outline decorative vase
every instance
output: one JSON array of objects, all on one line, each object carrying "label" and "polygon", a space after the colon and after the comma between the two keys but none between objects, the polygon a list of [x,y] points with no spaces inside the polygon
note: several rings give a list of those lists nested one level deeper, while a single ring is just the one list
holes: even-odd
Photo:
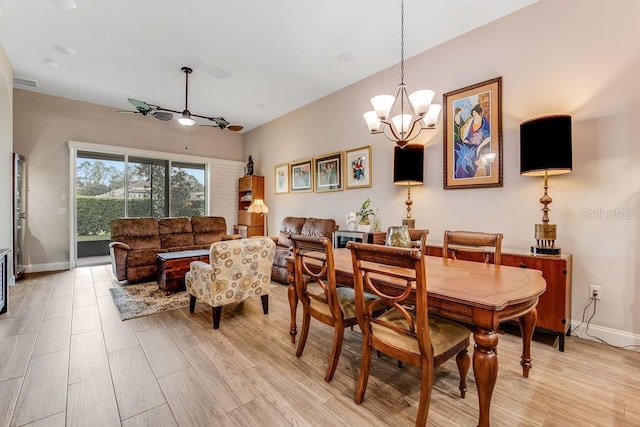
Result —
[{"label": "decorative vase", "polygon": [[350,231],[355,231],[357,227],[356,226],[356,215],[354,212],[350,212],[346,214],[346,218],[347,230]]},{"label": "decorative vase", "polygon": [[393,226],[389,227],[387,234],[386,241],[386,245],[399,247],[403,247],[407,248],[411,247],[411,240],[409,232],[408,227],[403,225],[404,226]]},{"label": "decorative vase", "polygon": [[358,224],[357,227],[359,232],[364,232],[369,233],[371,230],[371,224]]}]

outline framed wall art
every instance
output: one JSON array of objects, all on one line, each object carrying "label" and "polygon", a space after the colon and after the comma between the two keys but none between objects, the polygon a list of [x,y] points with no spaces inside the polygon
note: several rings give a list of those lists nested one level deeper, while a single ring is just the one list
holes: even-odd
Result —
[{"label": "framed wall art", "polygon": [[309,158],[309,159],[300,160],[296,162],[292,162],[290,170],[291,192],[300,192],[313,191],[313,176],[312,169],[313,159]]},{"label": "framed wall art", "polygon": [[343,152],[338,152],[315,158],[315,192],[336,191],[343,190]]},{"label": "framed wall art", "polygon": [[372,186],[371,153],[371,145],[350,150],[346,150],[346,158],[345,162],[346,166],[346,178],[345,180],[347,189],[370,187]]},{"label": "framed wall art", "polygon": [[501,83],[501,76],[483,82],[444,94],[444,114],[443,185],[444,189],[455,189],[503,186]]},{"label": "framed wall art", "polygon": [[275,194],[284,194],[289,193],[289,163],[279,165],[275,166]]}]

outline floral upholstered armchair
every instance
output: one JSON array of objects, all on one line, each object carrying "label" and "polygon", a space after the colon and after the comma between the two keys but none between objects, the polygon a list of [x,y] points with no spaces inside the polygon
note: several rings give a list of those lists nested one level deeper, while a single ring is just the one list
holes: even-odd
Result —
[{"label": "floral upholstered armchair", "polygon": [[271,279],[271,269],[275,252],[275,245],[271,238],[264,237],[227,241],[223,241],[212,244],[210,250],[210,264],[196,260],[190,264],[190,270],[185,277],[187,291],[190,295],[190,313],[194,312],[196,299],[213,307],[213,328],[218,330],[223,305],[241,302],[248,298],[257,296],[261,297],[264,314],[268,314],[268,297]]}]

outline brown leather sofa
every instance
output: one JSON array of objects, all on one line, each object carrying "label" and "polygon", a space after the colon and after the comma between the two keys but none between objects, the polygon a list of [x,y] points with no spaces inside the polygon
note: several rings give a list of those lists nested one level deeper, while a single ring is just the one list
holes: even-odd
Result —
[{"label": "brown leather sofa", "polygon": [[291,255],[293,242],[289,239],[292,234],[299,234],[318,237],[327,237],[331,239],[333,232],[338,230],[338,227],[333,219],[325,219],[297,217],[285,217],[282,222],[280,230],[279,236],[272,238],[276,244],[276,251],[272,267],[272,279],[284,284],[288,284],[288,272],[286,268],[286,258]]},{"label": "brown leather sofa", "polygon": [[212,243],[223,240],[238,239],[240,235],[228,235],[225,217],[183,217],[163,218],[159,219],[150,217],[140,218],[119,218],[111,221],[111,236],[110,251],[114,275],[119,281],[138,282],[157,279],[157,264],[156,257],[157,253],[201,249],[208,249]]}]

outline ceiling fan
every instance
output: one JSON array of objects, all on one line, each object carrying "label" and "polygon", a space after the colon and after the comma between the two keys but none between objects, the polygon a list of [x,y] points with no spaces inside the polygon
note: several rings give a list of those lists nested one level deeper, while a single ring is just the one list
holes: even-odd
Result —
[{"label": "ceiling fan", "polygon": [[192,117],[202,118],[214,122],[214,124],[200,126],[211,126],[236,132],[242,130],[244,126],[238,125],[230,125],[228,121],[222,117],[212,117],[199,115],[191,113],[188,108],[188,76],[194,71],[188,67],[182,67],[181,71],[185,73],[185,109],[182,111],[173,110],[156,105],[137,100],[129,97],[128,101],[135,107],[136,111],[122,111],[120,112],[137,113],[147,116],[149,114],[158,119],[164,121],[168,121],[172,119],[174,114],[181,114],[178,118],[179,123],[184,126],[191,126],[195,124],[195,121]]}]

